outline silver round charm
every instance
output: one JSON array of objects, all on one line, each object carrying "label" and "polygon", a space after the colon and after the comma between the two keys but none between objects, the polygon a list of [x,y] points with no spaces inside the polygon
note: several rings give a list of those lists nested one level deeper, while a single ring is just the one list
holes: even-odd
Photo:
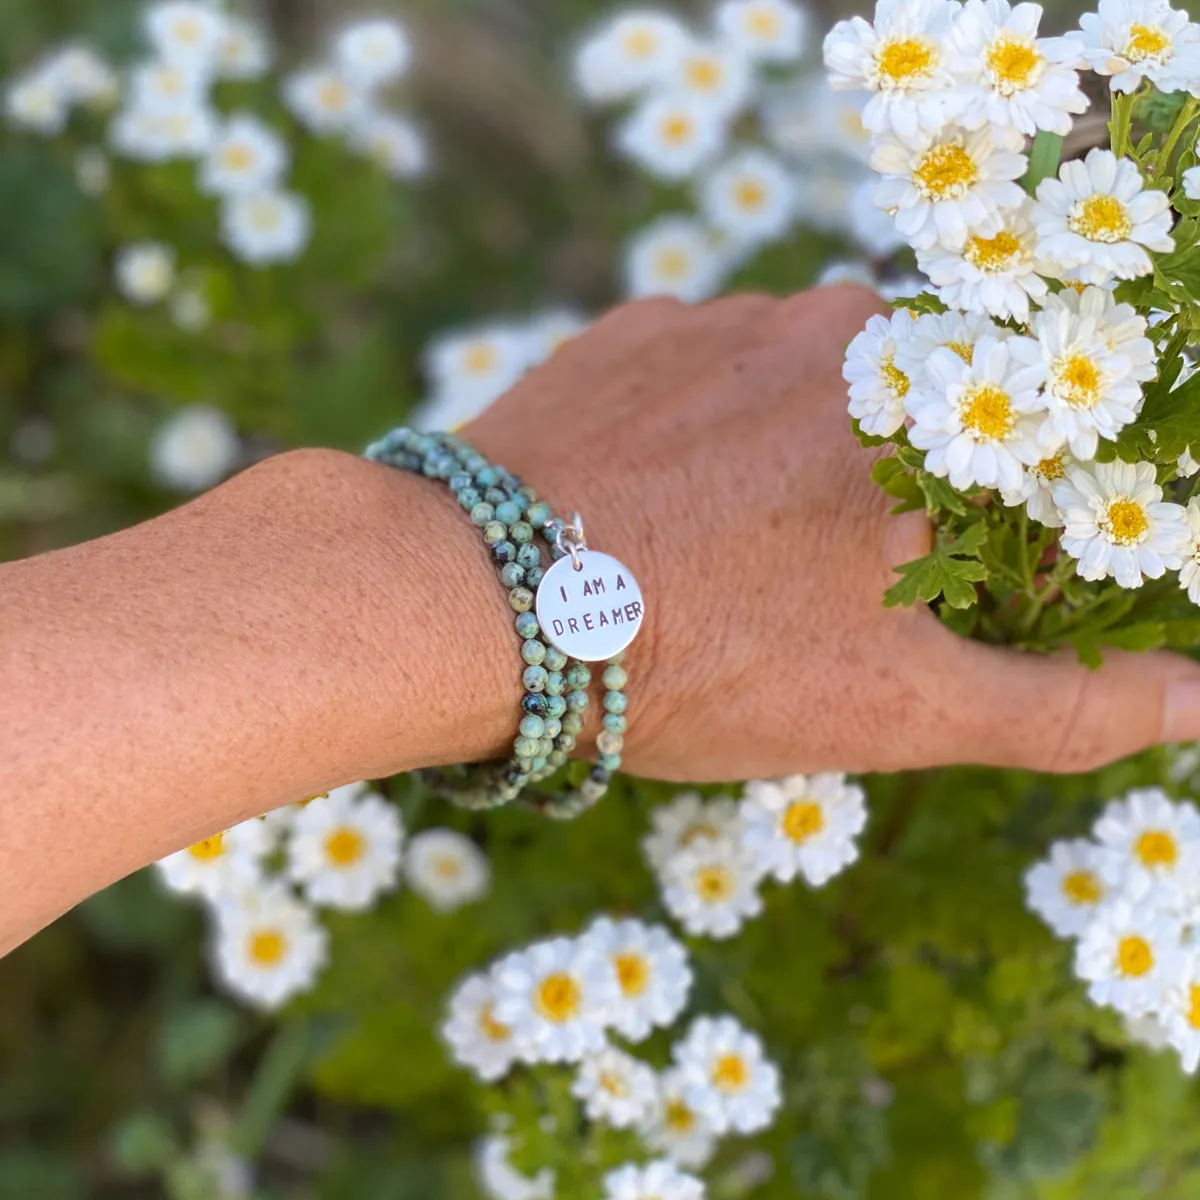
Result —
[{"label": "silver round charm", "polygon": [[628,567],[610,555],[579,548],[575,553],[558,559],[547,570],[537,590],[536,614],[544,636],[566,655],[584,661],[605,661],[623,650],[635,639],[644,618],[643,600],[639,585]]}]

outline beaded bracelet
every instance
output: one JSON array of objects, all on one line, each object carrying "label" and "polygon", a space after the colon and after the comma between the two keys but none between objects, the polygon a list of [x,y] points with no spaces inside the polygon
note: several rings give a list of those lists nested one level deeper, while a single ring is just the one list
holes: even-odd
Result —
[{"label": "beaded bracelet", "polygon": [[[591,671],[585,661],[606,661],[603,729],[597,739],[600,758],[576,791],[527,793],[524,801],[550,817],[573,818],[604,796],[613,773],[619,769],[627,724],[623,651],[636,634],[644,615],[640,590],[627,566],[586,546],[580,517],[567,525],[518,478],[490,461],[452,434],[416,432],[401,427],[367,449],[367,458],[447,483],[484,538],[516,615],[514,628],[521,640],[524,694],[513,759],[506,763],[478,764],[421,771],[421,778],[436,792],[467,808],[489,808],[508,803],[565,765],[585,722]],[[545,569],[534,536],[540,536],[550,548],[552,565]]]}]

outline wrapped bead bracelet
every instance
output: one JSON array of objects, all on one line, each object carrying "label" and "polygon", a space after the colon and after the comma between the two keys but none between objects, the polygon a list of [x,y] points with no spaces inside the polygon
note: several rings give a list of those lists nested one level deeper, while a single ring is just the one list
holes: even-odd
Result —
[{"label": "wrapped bead bracelet", "polygon": [[[494,464],[454,435],[399,428],[368,448],[366,458],[446,483],[483,537],[515,614],[514,628],[521,641],[523,698],[513,758],[505,763],[474,764],[421,771],[420,776],[435,792],[466,808],[492,808],[520,798],[546,815],[561,819],[575,816],[601,799],[619,766],[627,724],[623,651],[639,630],[644,614],[640,590],[627,566],[586,546],[581,518],[566,524],[516,476]],[[564,766],[585,724],[592,673],[586,661],[604,661],[604,715],[597,763],[576,790],[555,793],[526,791]],[[551,565],[544,568],[538,536],[550,547]]]}]

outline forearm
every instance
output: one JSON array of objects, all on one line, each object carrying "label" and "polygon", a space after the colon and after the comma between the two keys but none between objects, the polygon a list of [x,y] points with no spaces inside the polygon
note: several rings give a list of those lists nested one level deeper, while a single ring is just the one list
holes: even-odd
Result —
[{"label": "forearm", "polygon": [[11,946],[90,893],[158,857],[264,810],[358,778],[382,776],[423,764],[479,759],[502,754],[519,696],[504,599],[476,537],[446,495],[422,481],[332,452],[305,452],[266,463],[182,509],[113,537],[0,568],[4,621],[0,645],[0,754],[8,782],[0,806],[0,952]]}]

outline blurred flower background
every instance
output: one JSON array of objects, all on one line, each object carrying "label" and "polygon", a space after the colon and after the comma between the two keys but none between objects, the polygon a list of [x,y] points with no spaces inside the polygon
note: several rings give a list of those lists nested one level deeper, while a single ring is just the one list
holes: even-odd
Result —
[{"label": "blurred flower background", "polygon": [[[680,1200],[700,1194],[667,1167],[621,1167],[654,1151],[704,1173],[711,1197],[1066,1199],[1194,1196],[1200,1188],[1200,1102],[1176,1057],[1133,1045],[1118,1016],[1087,1005],[1065,947],[1022,907],[1022,874],[1054,838],[1079,835],[1103,799],[1156,771],[1172,791],[1188,790],[1191,774],[1161,753],[1088,779],[1052,782],[1014,773],[955,771],[866,781],[866,791],[838,777],[751,788],[741,803],[626,780],[579,822],[559,826],[514,809],[481,817],[443,808],[408,778],[347,790],[208,841],[98,896],[0,963],[0,1200],[171,1196],[177,1200],[651,1196]],[[281,448],[319,443],[354,450],[406,418],[437,429],[459,426],[619,299],[662,292],[693,301],[741,287],[787,292],[821,279],[855,279],[893,297],[919,290],[912,253],[871,199],[861,98],[828,90],[818,59],[823,32],[855,8],[768,0],[662,4],[634,19],[606,0],[406,0],[359,9],[331,0],[275,0],[236,8],[171,0],[7,0],[0,9],[5,114],[0,141],[0,554],[17,558],[131,525]],[[611,1024],[647,1061],[611,1047],[574,1072],[548,1066],[566,1042],[512,1074],[504,1021],[544,1033],[519,997],[529,978],[593,980],[582,960],[652,963],[661,977]],[[688,1083],[711,1059],[741,1099],[727,1102]],[[224,903],[242,875],[261,881],[252,906]],[[1079,9],[1050,3],[1044,32],[1073,25]],[[572,1036],[603,1044],[603,1026],[580,1018]],[[780,815],[806,823],[780,838]]]}]

